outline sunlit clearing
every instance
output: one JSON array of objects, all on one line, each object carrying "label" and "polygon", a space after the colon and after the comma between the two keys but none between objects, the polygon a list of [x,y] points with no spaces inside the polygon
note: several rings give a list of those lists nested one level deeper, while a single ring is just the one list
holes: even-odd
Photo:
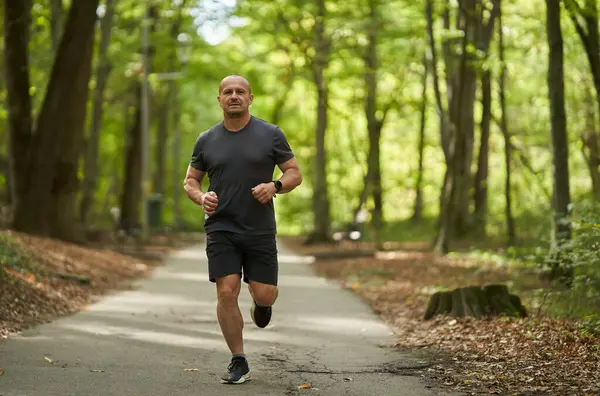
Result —
[{"label": "sunlit clearing", "polygon": [[128,292],[115,296],[106,297],[101,303],[88,306],[86,311],[105,312],[129,312],[133,313],[140,312],[145,312],[149,310],[156,310],[157,307],[181,307],[185,306],[197,307],[201,305],[213,305],[213,302],[203,302],[175,295],[159,294],[155,294],[133,291],[135,292]]},{"label": "sunlit clearing", "polygon": [[325,317],[321,316],[317,317],[312,316],[310,317],[306,316],[304,317],[297,317],[295,327],[302,327],[302,322],[311,325],[306,327],[309,330],[318,327],[324,330],[328,329],[332,332],[343,334],[358,334],[367,332],[371,335],[390,335],[391,333],[390,329],[384,324],[375,320],[367,319],[361,319],[342,317]]},{"label": "sunlit clearing", "polygon": [[137,328],[110,326],[105,325],[101,323],[69,323],[60,325],[61,327],[82,332],[105,336],[114,336],[147,342],[169,345],[222,351],[227,349],[226,345],[222,342],[222,336],[215,334],[215,339],[211,339],[195,336],[187,336],[178,334],[162,332],[150,331]]}]

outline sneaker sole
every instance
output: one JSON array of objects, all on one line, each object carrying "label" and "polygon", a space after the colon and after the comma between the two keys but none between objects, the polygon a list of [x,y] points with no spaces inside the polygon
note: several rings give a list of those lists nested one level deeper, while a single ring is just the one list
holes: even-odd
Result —
[{"label": "sneaker sole", "polygon": [[249,372],[241,377],[239,380],[235,381],[227,381],[222,379],[220,380],[221,384],[242,384],[247,381],[250,381],[251,379],[251,372]]},{"label": "sneaker sole", "polygon": [[252,303],[251,310],[251,317],[256,326],[260,328],[263,328],[267,327],[270,322],[270,318],[269,321],[263,326],[259,325],[256,320],[255,315],[256,306],[253,304]]}]

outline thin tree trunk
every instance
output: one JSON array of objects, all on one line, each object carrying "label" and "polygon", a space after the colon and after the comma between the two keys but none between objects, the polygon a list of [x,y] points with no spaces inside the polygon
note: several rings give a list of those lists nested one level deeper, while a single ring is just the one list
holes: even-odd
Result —
[{"label": "thin tree trunk", "polygon": [[179,95],[180,90],[178,82],[174,80],[173,85],[173,109],[172,116],[173,138],[172,154],[173,162],[173,178],[175,185],[173,189],[174,211],[174,217],[175,229],[179,230],[181,225],[181,201],[180,203],[181,192],[180,183],[183,179],[179,167],[179,159],[181,154],[180,143],[180,125],[181,101]]},{"label": "thin tree trunk", "polygon": [[377,108],[377,73],[379,65],[377,50],[377,34],[378,28],[377,5],[376,0],[369,0],[369,25],[367,35],[368,42],[364,58],[365,68],[365,85],[367,93],[365,104],[365,109],[369,139],[368,167],[370,168],[370,183],[372,195],[374,202],[374,208],[372,212],[372,224],[376,241],[379,242],[379,232],[383,224],[383,203],[381,181],[380,152],[380,143],[382,126],[376,116]]},{"label": "thin tree trunk", "polygon": [[565,106],[564,88],[563,51],[563,42],[560,17],[560,0],[546,0],[546,25],[549,50],[548,83],[551,120],[551,131],[553,162],[553,197],[554,221],[552,233],[553,245],[559,246],[571,237],[571,230],[570,223],[567,218],[570,201],[568,158],[568,145]]},{"label": "thin tree trunk", "polygon": [[[477,171],[476,171],[474,187],[474,221],[475,231],[477,235],[485,235],[487,222],[488,208],[488,190],[487,186],[489,173],[489,142],[492,111],[491,74],[489,66],[483,72],[481,76],[482,102],[482,113],[480,127],[481,132]],[[494,32],[495,21],[499,14],[500,8],[500,0],[494,0],[492,9],[487,24],[484,20],[484,11],[486,11],[482,4],[478,4],[478,20],[477,25],[479,29],[477,36],[477,47],[484,55],[484,61],[488,60],[490,43]]]},{"label": "thin tree trunk", "polygon": [[483,72],[481,80],[482,94],[482,113],[480,126],[481,134],[477,169],[475,177],[474,200],[475,229],[478,235],[485,235],[486,229],[486,221],[488,210],[488,194],[487,183],[489,171],[489,143],[491,116],[491,72],[487,70]]},{"label": "thin tree trunk", "polygon": [[125,230],[130,233],[139,226],[139,205],[141,197],[141,157],[142,153],[141,140],[141,84],[136,84],[136,109],[134,121],[127,132],[125,171],[121,199],[121,211],[120,228]]},{"label": "thin tree trunk", "polygon": [[317,104],[316,149],[313,201],[314,229],[312,234],[309,239],[309,242],[314,243],[327,242],[331,239],[330,234],[330,205],[328,197],[326,166],[327,162],[325,146],[325,137],[328,124],[327,116],[328,108],[328,86],[325,74],[325,70],[329,62],[330,45],[325,34],[325,0],[318,0],[318,9],[315,27],[315,48],[316,52],[314,60],[313,73],[313,77],[317,90],[318,99]]},{"label": "thin tree trunk", "polygon": [[171,104],[172,91],[170,83],[169,86],[160,106],[157,113],[158,120],[156,141],[155,144],[155,155],[154,162],[156,166],[154,175],[153,192],[164,196],[165,191],[165,187],[164,183],[165,175],[166,147],[169,126],[168,123]]},{"label": "thin tree trunk", "polygon": [[[596,95],[596,107],[600,116],[600,40],[599,33],[597,4],[596,0],[585,0],[583,9],[576,0],[565,0],[567,10],[586,52],[588,62],[592,76]],[[600,200],[600,173],[598,169],[600,162],[598,144],[598,133],[595,122],[595,115],[590,113],[587,119],[590,123],[584,134],[583,139],[584,146],[587,150],[586,158],[592,182],[592,193],[596,200]]]},{"label": "thin tree trunk", "polygon": [[108,51],[112,30],[115,7],[115,0],[106,0],[106,11],[101,21],[101,33],[96,74],[96,83],[94,94],[92,116],[88,137],[86,143],[86,152],[84,160],[84,175],[82,197],[80,207],[80,218],[84,225],[87,225],[89,213],[93,204],[98,178],[98,169],[99,139],[103,115],[104,95],[111,70],[111,66],[108,57]]},{"label": "thin tree trunk", "polygon": [[[140,214],[142,195],[142,103],[143,99],[142,94],[142,80],[135,86],[135,102],[136,108],[134,121],[127,133],[126,156],[125,162],[126,166],[121,198],[121,228],[131,233],[135,233],[135,231],[140,225]],[[157,6],[153,5],[148,5],[149,9],[150,30],[149,34],[151,34],[156,30],[158,14]],[[148,74],[152,72],[153,66],[154,52],[149,48],[141,48],[141,51],[148,51]]]},{"label": "thin tree trunk", "polygon": [[499,20],[499,27],[498,31],[499,39],[499,58],[501,65],[499,84],[499,99],[501,111],[501,116],[500,127],[504,139],[505,169],[506,173],[505,180],[505,213],[507,236],[507,242],[508,246],[513,246],[516,241],[515,221],[512,212],[512,204],[511,193],[512,185],[511,180],[512,170],[511,166],[512,146],[508,125],[506,109],[505,89],[506,79],[506,65],[504,59],[504,39],[502,17],[502,13],[499,2],[499,12],[498,16]]},{"label": "thin tree trunk", "polygon": [[415,192],[416,192],[414,204],[412,220],[416,222],[420,221],[422,219],[423,211],[423,199],[424,159],[425,138],[427,105],[427,85],[429,65],[426,56],[423,60],[424,70],[422,80],[422,90],[420,112],[420,125],[419,132],[418,155],[418,165],[417,176],[415,184]]},{"label": "thin tree trunk", "polygon": [[[447,228],[443,227],[444,211],[444,203],[446,199],[446,193],[449,180],[449,173],[451,153],[453,149],[450,144],[450,132],[449,117],[442,101],[442,97],[437,70],[438,61],[436,44],[433,26],[433,0],[426,0],[425,7],[425,15],[427,23],[428,51],[428,57],[430,58],[433,84],[436,108],[439,120],[439,129],[440,141],[446,165],[439,198],[439,213],[437,223],[437,233],[434,239],[434,250],[441,252],[447,251],[448,245],[448,237]],[[446,64],[447,70],[450,57],[449,53],[450,51],[449,43],[446,39],[442,44],[442,50]],[[449,28],[449,5],[447,2],[444,13],[444,26]],[[452,89],[450,82],[450,74],[448,73],[447,81],[448,97],[450,97]]]},{"label": "thin tree trunk", "polygon": [[271,123],[278,125],[280,121],[284,108],[290,93],[291,93],[293,86],[294,73],[292,70],[286,79],[286,84],[283,93],[277,99],[272,111],[271,116]]},{"label": "thin tree trunk", "polygon": [[585,112],[584,116],[585,120],[585,130],[582,134],[581,138],[582,142],[582,150],[584,158],[588,167],[592,184],[592,195],[595,200],[600,201],[600,173],[599,169],[600,165],[600,154],[599,149],[595,108],[592,104],[594,101],[593,94],[587,85],[584,89],[585,91]]},{"label": "thin tree trunk", "polygon": [[62,0],[49,0],[50,4],[51,24],[51,30],[52,46],[55,53],[58,48],[61,39],[63,26],[63,7]]}]

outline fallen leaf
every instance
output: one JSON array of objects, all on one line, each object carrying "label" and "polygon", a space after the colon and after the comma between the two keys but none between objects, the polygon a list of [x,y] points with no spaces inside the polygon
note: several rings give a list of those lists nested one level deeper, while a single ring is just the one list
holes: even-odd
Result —
[{"label": "fallen leaf", "polygon": [[5,373],[5,371],[1,369],[0,370],[0,376],[4,375]]},{"label": "fallen leaf", "polygon": [[296,388],[301,389],[311,389],[312,387],[313,386],[309,383],[305,383],[305,384],[300,385]]}]

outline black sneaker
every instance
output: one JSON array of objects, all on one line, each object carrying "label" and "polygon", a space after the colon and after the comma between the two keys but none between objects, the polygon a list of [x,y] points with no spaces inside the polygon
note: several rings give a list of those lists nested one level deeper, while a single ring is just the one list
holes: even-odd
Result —
[{"label": "black sneaker", "polygon": [[260,328],[266,327],[269,323],[271,318],[272,313],[272,309],[269,305],[268,307],[258,306],[254,300],[251,309],[251,315],[252,319],[256,325]]},{"label": "black sneaker", "polygon": [[241,384],[251,379],[251,374],[250,369],[248,363],[246,359],[242,357],[233,357],[227,371],[221,378],[221,383],[226,384]]}]

